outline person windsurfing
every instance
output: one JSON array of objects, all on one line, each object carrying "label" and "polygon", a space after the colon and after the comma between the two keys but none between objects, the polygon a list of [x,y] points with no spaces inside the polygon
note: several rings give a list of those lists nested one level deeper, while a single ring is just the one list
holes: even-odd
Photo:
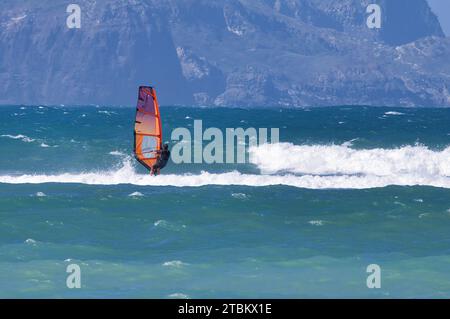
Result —
[{"label": "person windsurfing", "polygon": [[163,144],[162,129],[162,121],[155,89],[150,86],[140,86],[139,89],[135,120],[134,137],[134,154],[137,161],[150,171],[151,175],[158,175],[161,169],[165,167],[170,157],[169,144]]},{"label": "person windsurfing", "polygon": [[161,150],[159,150],[156,152],[158,155],[156,163],[153,165],[150,174],[152,174],[156,176],[160,174],[160,170],[166,166],[168,161],[170,157],[169,145],[167,143],[162,146]]}]

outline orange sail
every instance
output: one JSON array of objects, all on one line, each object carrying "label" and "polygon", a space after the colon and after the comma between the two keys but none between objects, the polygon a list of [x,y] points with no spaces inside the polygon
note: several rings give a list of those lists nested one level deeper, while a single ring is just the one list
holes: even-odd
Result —
[{"label": "orange sail", "polygon": [[135,140],[134,145],[134,153],[137,160],[150,171],[152,167],[156,162],[158,157],[158,152],[161,148],[162,142],[162,136],[160,112],[155,90],[151,87],[145,86],[140,86],[139,91],[136,113],[134,136]]}]

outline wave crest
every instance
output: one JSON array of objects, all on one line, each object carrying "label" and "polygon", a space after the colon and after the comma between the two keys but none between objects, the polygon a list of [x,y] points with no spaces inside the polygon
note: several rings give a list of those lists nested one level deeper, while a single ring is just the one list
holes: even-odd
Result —
[{"label": "wave crest", "polygon": [[346,145],[296,145],[289,143],[279,143],[277,144],[266,144],[249,149],[251,163],[255,164],[264,174],[273,174],[283,172],[298,174],[321,175],[354,175],[395,176],[414,175],[426,177],[450,177],[450,146],[441,151],[434,151],[424,146],[409,146],[393,149],[353,149]]},{"label": "wave crest", "polygon": [[141,186],[161,186],[194,187],[213,185],[262,186],[283,185],[302,188],[319,189],[361,189],[383,187],[390,185],[409,186],[419,185],[450,188],[450,147],[440,151],[434,151],[422,146],[408,146],[396,149],[366,149],[360,150],[352,149],[348,145],[332,146],[317,145],[309,146],[286,143],[266,144],[249,150],[251,162],[259,168],[262,174],[244,174],[237,171],[222,173],[212,173],[204,171],[199,174],[164,174],[156,177],[137,173],[130,158],[124,160],[122,167],[110,171],[78,173],[67,173],[55,175],[0,175],[0,183],[15,184],[68,183],[76,183],[94,185],[107,185],[130,184]]}]

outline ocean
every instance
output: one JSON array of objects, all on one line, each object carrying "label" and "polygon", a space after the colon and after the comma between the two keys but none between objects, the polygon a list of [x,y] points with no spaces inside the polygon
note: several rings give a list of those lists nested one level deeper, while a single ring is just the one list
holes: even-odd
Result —
[{"label": "ocean", "polygon": [[[0,298],[369,298],[450,298],[450,109],[429,108],[337,107],[292,109],[278,108],[213,108],[161,107],[164,137],[174,147],[170,132],[179,127],[192,129],[195,120],[203,120],[203,127],[232,128],[279,128],[280,142],[250,148],[247,164],[169,164],[158,177],[151,176],[133,157],[133,130],[135,109],[131,107],[79,106],[1,106],[0,114]],[[67,266],[79,265],[81,288],[69,289]],[[368,265],[377,264],[380,270],[380,288],[368,288]]]}]

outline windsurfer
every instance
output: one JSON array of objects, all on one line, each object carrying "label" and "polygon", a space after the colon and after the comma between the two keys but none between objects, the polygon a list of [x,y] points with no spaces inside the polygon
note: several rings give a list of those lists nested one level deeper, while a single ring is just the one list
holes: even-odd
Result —
[{"label": "windsurfer", "polygon": [[161,169],[165,167],[170,157],[169,145],[168,144],[164,144],[161,150],[157,151],[158,157],[157,161],[153,166],[151,172],[151,174],[156,175],[154,176],[159,175]]}]

